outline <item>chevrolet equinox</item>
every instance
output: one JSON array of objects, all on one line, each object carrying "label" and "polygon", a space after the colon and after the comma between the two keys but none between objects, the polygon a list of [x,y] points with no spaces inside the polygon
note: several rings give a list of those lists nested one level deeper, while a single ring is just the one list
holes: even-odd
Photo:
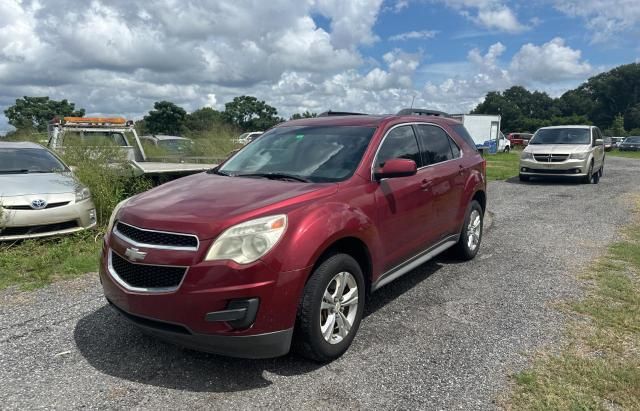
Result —
[{"label": "chevrolet equinox", "polygon": [[443,115],[416,109],[402,111],[396,115],[350,115],[330,112],[316,118],[291,121],[276,126],[212,170],[165,184],[121,202],[112,214],[102,250],[100,276],[106,298],[116,310],[147,333],[185,347],[225,355],[252,358],[284,356],[292,347],[303,355],[317,361],[329,361],[342,355],[352,343],[361,321],[365,304],[373,292],[446,250],[464,261],[474,258],[480,246],[486,202],[485,163],[462,124]]}]

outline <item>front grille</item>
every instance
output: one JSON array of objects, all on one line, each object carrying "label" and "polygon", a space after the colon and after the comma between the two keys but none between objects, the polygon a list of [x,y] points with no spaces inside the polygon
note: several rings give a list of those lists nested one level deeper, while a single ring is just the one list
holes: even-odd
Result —
[{"label": "front grille", "polygon": [[24,235],[39,234],[59,231],[68,229],[77,228],[78,226],[77,222],[74,220],[70,221],[52,224],[29,226],[24,226],[10,227],[0,228],[0,236],[15,236]]},{"label": "front grille", "polygon": [[181,282],[186,272],[186,267],[177,267],[157,265],[149,265],[132,263],[119,256],[119,255],[111,251],[111,264],[114,271],[121,280],[131,287],[138,288],[158,289],[163,288],[177,288]]},{"label": "front grille", "polygon": [[116,231],[122,236],[135,242],[142,244],[154,246],[189,248],[197,249],[198,245],[198,240],[196,236],[188,234],[171,233],[141,229],[121,222],[118,222],[116,226]]},{"label": "front grille", "polygon": [[534,157],[536,161],[541,162],[562,162],[566,161],[569,157],[569,155],[567,154],[534,154]]},{"label": "front grille", "polygon": [[[11,210],[35,210],[29,205],[16,205],[12,206],[3,206],[4,209]],[[65,202],[50,203],[43,209],[47,209],[54,208],[64,206],[70,203],[70,200]]]}]

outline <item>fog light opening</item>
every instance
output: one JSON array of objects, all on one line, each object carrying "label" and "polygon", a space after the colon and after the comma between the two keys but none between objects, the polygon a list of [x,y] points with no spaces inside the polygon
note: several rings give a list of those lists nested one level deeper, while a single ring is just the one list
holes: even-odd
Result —
[{"label": "fog light opening", "polygon": [[88,215],[89,215],[89,219],[92,224],[96,222],[96,210],[94,209],[90,209]]}]

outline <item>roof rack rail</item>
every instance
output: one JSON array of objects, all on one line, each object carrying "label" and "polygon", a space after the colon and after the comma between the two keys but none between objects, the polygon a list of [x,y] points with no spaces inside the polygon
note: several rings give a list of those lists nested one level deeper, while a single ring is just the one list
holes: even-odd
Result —
[{"label": "roof rack rail", "polygon": [[367,115],[366,113],[346,112],[336,111],[332,111],[330,110],[319,114],[318,117],[340,116],[363,115]]},{"label": "roof rack rail", "polygon": [[410,115],[427,116],[450,117],[448,113],[441,111],[435,110],[421,109],[411,108],[402,109],[398,111],[397,115]]}]

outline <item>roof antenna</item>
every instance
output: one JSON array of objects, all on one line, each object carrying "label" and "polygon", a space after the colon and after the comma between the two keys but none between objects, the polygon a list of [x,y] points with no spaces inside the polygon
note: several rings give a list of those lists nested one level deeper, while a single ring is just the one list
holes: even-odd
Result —
[{"label": "roof antenna", "polygon": [[412,98],[412,100],[410,108],[413,108],[414,101],[416,96],[415,97],[415,93]]}]

